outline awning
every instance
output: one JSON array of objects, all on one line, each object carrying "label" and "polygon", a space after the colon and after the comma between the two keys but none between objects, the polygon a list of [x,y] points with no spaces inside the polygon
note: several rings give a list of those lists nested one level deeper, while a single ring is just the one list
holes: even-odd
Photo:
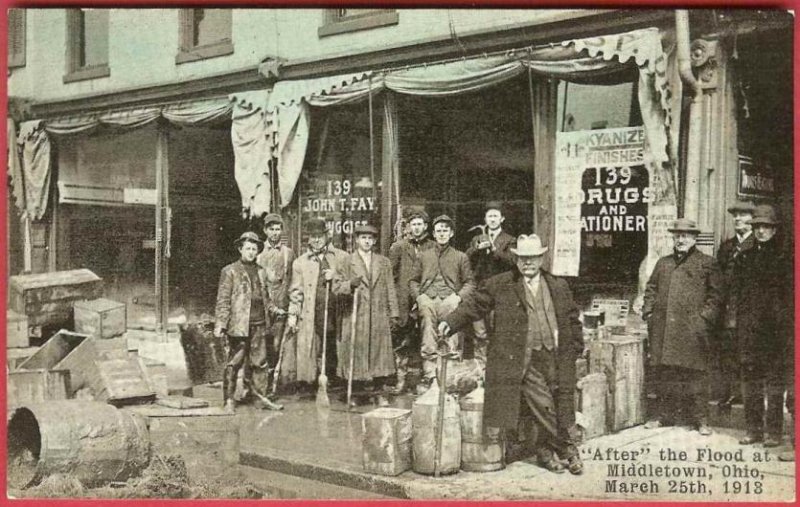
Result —
[{"label": "awning", "polygon": [[281,206],[287,206],[291,200],[303,165],[310,125],[308,106],[323,107],[355,102],[386,89],[399,93],[424,96],[445,96],[471,92],[494,86],[529,71],[538,79],[556,78],[568,81],[589,81],[636,68],[639,75],[638,98],[649,145],[648,149],[656,177],[654,179],[656,199],[675,200],[675,188],[668,150],[670,137],[673,148],[677,145],[677,129],[670,130],[674,115],[671,102],[676,84],[671,84],[667,65],[668,59],[662,47],[661,34],[656,27],[623,33],[573,40],[536,48],[523,48],[489,56],[480,56],[441,63],[383,72],[353,74],[310,80],[277,82],[268,107],[276,125],[277,138],[273,140],[273,154],[278,160],[277,167],[280,183]]}]

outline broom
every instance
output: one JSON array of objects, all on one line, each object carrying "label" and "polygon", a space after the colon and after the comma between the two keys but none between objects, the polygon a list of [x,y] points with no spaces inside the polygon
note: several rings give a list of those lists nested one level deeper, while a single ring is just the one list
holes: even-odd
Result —
[{"label": "broom", "polygon": [[358,307],[358,301],[359,289],[355,288],[353,292],[353,311],[351,321],[350,351],[347,392],[347,410],[349,411],[351,407],[352,387],[354,364],[354,345],[356,334],[357,313]]},{"label": "broom", "polygon": [[327,355],[326,357],[327,343],[328,311],[330,290],[330,281],[326,281],[325,303],[324,316],[322,344],[322,354],[320,374],[318,378],[318,387],[316,395],[316,404],[322,406],[329,406],[330,403],[327,391],[327,386],[328,380],[326,374],[326,365]]}]

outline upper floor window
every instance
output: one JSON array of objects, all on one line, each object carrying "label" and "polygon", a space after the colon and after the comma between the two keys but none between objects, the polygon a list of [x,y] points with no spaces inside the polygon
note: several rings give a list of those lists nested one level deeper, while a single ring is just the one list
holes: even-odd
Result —
[{"label": "upper floor window", "polygon": [[182,63],[231,54],[233,53],[232,35],[232,9],[201,9],[180,9],[180,47],[175,63]]},{"label": "upper floor window", "polygon": [[109,9],[85,9],[67,9],[67,72],[64,78],[64,83],[81,80],[110,76],[108,53],[109,45]]},{"label": "upper floor window", "polygon": [[8,10],[8,68],[25,66],[26,54],[26,10],[19,8],[13,8]]},{"label": "upper floor window", "polygon": [[339,8],[325,10],[324,24],[318,30],[318,36],[322,37],[335,34],[361,30],[397,24],[399,20],[399,15],[397,11],[392,9],[360,9]]}]

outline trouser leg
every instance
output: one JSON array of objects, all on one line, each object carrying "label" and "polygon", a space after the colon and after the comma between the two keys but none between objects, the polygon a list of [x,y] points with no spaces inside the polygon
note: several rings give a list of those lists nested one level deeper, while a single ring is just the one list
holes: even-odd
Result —
[{"label": "trouser leg", "polygon": [[764,380],[758,368],[751,364],[744,364],[742,370],[742,386],[745,416],[746,423],[748,432],[758,435],[763,434],[764,400]]},{"label": "trouser leg", "polygon": [[782,368],[773,368],[767,371],[766,385],[767,397],[766,420],[766,426],[767,432],[775,437],[780,438],[783,431],[783,414],[785,383],[785,375]]},{"label": "trouser leg", "polygon": [[485,368],[487,354],[488,338],[488,332],[485,318],[480,320],[473,322],[473,328],[475,340],[474,347],[474,357],[481,367]]},{"label": "trouser leg", "polygon": [[225,401],[234,399],[236,387],[236,382],[239,370],[243,365],[247,356],[247,350],[249,347],[249,339],[238,337],[228,337],[228,355],[223,374],[223,396]]},{"label": "trouser leg", "polygon": [[432,379],[436,374],[437,333],[436,328],[438,321],[436,317],[436,301],[425,295],[421,295],[418,299],[418,308],[420,317],[421,333],[421,354],[423,362],[423,377],[426,379]]},{"label": "trouser leg", "polygon": [[262,325],[250,327],[250,338],[249,357],[246,363],[248,373],[245,378],[245,384],[251,393],[258,398],[263,398],[267,396],[269,381],[268,377],[269,365],[266,326]]},{"label": "trouser leg", "polygon": [[696,424],[708,424],[708,404],[710,392],[709,377],[708,373],[703,371],[694,371],[690,370],[686,375],[688,381],[687,392],[690,393],[690,399],[686,406],[691,410],[692,422]]}]

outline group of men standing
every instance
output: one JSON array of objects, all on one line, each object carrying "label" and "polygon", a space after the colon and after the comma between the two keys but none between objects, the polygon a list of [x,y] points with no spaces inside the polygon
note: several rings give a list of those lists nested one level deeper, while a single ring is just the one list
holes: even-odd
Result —
[{"label": "group of men standing", "polygon": [[[437,356],[460,357],[464,350],[458,334],[472,331],[475,357],[486,379],[484,424],[488,431],[518,430],[522,409],[532,414],[537,436],[534,446],[540,464],[553,472],[583,473],[583,464],[576,446],[575,405],[576,360],[585,351],[579,313],[567,282],[541,269],[547,248],[535,234],[513,237],[502,230],[504,218],[501,203],[486,204],[484,230],[464,253],[451,246],[456,224],[447,214],[430,219],[423,210],[407,215],[406,236],[390,246],[388,259],[372,251],[379,231],[364,224],[354,230],[356,250],[349,254],[333,246],[324,220],[312,219],[305,224],[308,250],[298,257],[280,241],[283,223],[279,214],[264,217],[265,243],[253,232],[245,232],[236,242],[242,258],[223,269],[218,294],[215,335],[229,337],[230,353],[224,376],[226,408],[234,410],[233,390],[238,369],[244,366],[246,395],[265,408],[280,409],[267,392],[268,383],[309,389],[318,378],[323,361],[335,384],[349,378],[374,391],[396,372],[395,392],[405,390],[409,362],[417,353],[422,359],[422,375],[416,393],[426,392],[435,377]],[[775,236],[779,223],[772,206],[732,206],[737,236],[721,245],[718,261],[700,252],[695,245],[700,231],[692,220],[680,219],[671,224],[675,252],[659,260],[647,284],[642,314],[649,326],[648,366],[654,369],[661,410],[650,426],[669,424],[676,415],[691,418],[702,435],[710,434],[707,418],[708,370],[719,357],[729,384],[722,401],[730,402],[741,380],[749,433],[740,442],[779,445],[787,359],[792,335],[790,262],[783,257]],[[765,388],[768,402],[765,433],[763,425]]]},{"label": "group of men standing", "polygon": [[780,224],[775,208],[767,203],[756,206],[742,202],[731,206],[728,211],[733,215],[735,235],[721,244],[716,260],[695,248],[699,230],[693,221],[682,219],[673,224],[674,253],[659,260],[647,284],[642,315],[649,325],[649,356],[659,400],[658,413],[647,425],[655,427],[682,419],[693,422],[702,436],[712,434],[708,424],[708,401],[712,386],[709,374],[712,370],[720,373],[716,387],[721,409],[727,408],[738,399],[743,398],[747,433],[739,442],[744,445],[762,442],[765,447],[780,446],[783,429],[784,392],[789,388],[788,405],[793,412],[793,304],[792,264],[781,245],[777,235]]}]

